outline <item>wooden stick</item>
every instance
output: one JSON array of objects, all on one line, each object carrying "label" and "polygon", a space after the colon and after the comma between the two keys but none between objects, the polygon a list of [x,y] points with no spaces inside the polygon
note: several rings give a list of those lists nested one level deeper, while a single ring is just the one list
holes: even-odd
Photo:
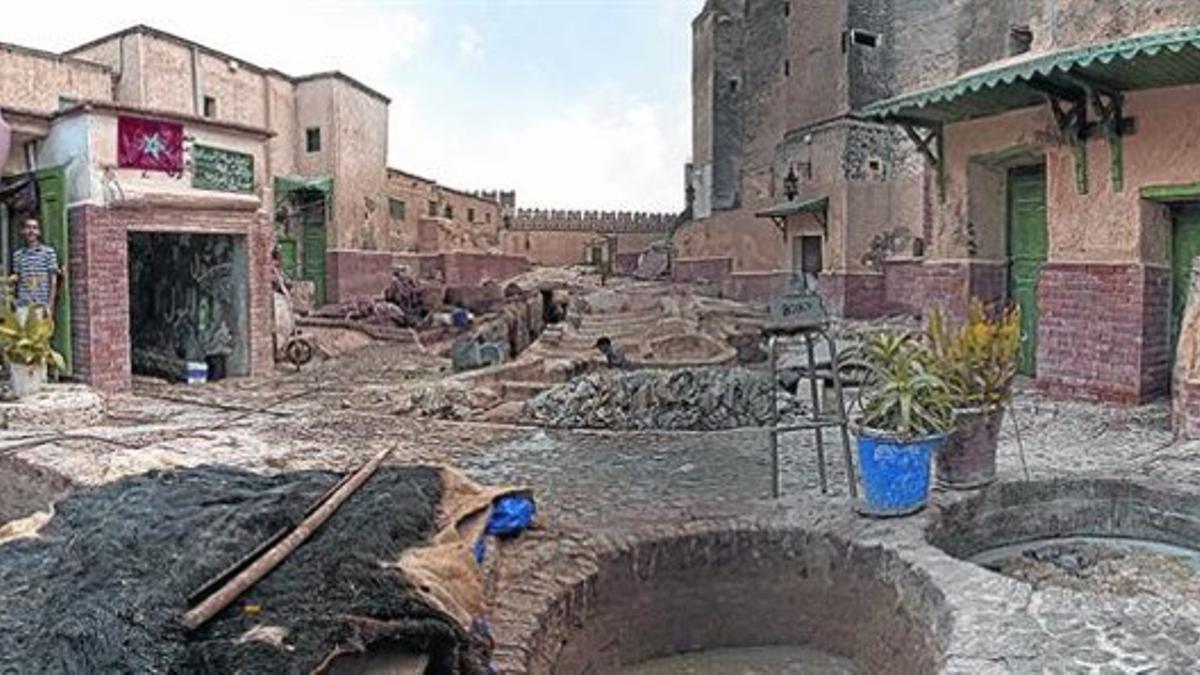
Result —
[{"label": "wooden stick", "polygon": [[244,556],[206,582],[200,588],[189,595],[187,601],[190,608],[208,596],[260,557],[263,553],[282,540],[306,518],[310,516],[338,490],[354,477],[354,472],[346,474],[314,501],[305,512],[275,532],[269,539],[265,540]]},{"label": "wooden stick", "polygon": [[247,590],[267,575],[332,516],[345,501],[371,477],[381,463],[393,450],[389,448],[382,451],[357,470],[347,482],[306,518],[286,537],[277,543],[225,585],[183,615],[181,622],[186,629],[194,629],[206,622],[229,605]]}]

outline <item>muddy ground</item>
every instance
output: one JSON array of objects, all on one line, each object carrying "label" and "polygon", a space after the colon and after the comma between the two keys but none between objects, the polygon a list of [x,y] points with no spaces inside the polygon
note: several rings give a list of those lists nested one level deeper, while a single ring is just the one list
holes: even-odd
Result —
[{"label": "muddy ground", "polygon": [[[484,483],[531,486],[539,499],[539,523],[535,529],[502,547],[503,567],[491,581],[494,597],[518,591],[533,570],[564,554],[564,543],[666,524],[726,518],[769,503],[771,480],[766,431],[756,429],[707,432],[624,432],[553,430],[518,426],[447,421],[400,412],[413,392],[450,376],[449,362],[412,344],[371,343],[299,371],[280,369],[274,376],[188,386],[138,378],[132,392],[108,398],[105,418],[97,425],[60,432],[0,432],[0,458],[48,472],[56,490],[105,483],[154,468],[220,463],[266,472],[301,469],[349,469],[390,444],[399,462],[450,464]],[[1003,432],[1000,460],[1001,477],[1042,476],[1069,473],[1111,473],[1193,483],[1200,482],[1199,444],[1173,442],[1166,403],[1127,409],[1077,402],[1052,401],[1022,388]],[[794,434],[782,442],[783,504],[819,498],[814,442],[807,434]],[[828,443],[832,501],[845,499],[846,487],[839,443]],[[47,493],[33,490],[30,506]]]}]

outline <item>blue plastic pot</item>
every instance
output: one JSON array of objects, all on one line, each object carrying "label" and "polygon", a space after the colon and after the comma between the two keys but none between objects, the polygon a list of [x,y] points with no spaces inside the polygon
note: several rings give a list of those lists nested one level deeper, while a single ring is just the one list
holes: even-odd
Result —
[{"label": "blue plastic pot", "polygon": [[932,459],[935,453],[944,443],[945,435],[903,441],[884,432],[861,428],[856,431],[859,475],[861,489],[857,510],[866,515],[885,517],[907,515],[921,510],[926,506],[931,486]]}]

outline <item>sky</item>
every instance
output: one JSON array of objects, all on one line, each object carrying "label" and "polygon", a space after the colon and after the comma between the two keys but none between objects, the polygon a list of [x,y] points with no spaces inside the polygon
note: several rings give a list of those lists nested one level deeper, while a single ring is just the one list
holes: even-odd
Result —
[{"label": "sky", "polygon": [[334,0],[314,1],[206,0],[183,3],[110,0],[6,2],[0,41],[58,52],[139,22],[187,38],[247,61],[294,75],[339,69],[390,97],[389,164],[461,189],[516,189],[519,206],[675,211],[683,209],[683,167],[690,157],[690,24],[704,0]]}]

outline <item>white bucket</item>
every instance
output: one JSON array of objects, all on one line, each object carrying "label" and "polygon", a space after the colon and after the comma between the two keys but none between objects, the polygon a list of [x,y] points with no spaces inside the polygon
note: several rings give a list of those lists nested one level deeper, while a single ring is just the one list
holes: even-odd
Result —
[{"label": "white bucket", "polygon": [[186,380],[188,384],[195,384],[204,383],[207,381],[208,369],[206,362],[186,362]]},{"label": "white bucket", "polygon": [[11,376],[10,382],[13,393],[17,398],[22,398],[40,390],[46,381],[46,375],[47,369],[45,364],[29,365],[10,363],[9,365]]}]

